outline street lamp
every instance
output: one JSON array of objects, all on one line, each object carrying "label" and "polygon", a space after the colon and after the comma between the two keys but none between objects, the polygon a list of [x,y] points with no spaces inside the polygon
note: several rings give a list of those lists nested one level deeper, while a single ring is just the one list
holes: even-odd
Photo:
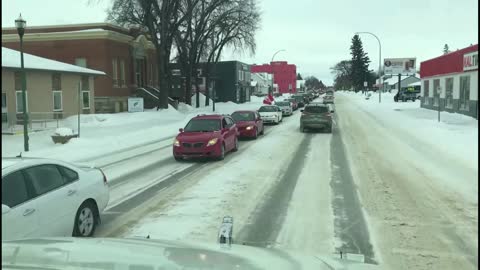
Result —
[{"label": "street lamp", "polygon": [[275,55],[279,53],[280,52],[285,51],[287,50],[282,49],[280,50],[279,50],[273,54],[271,62],[272,68],[272,86],[270,95],[271,94],[273,93],[274,83],[274,73],[273,69],[274,65],[273,62]]},{"label": "street lamp", "polygon": [[[379,38],[374,34],[370,32],[357,32],[355,33],[356,35],[361,34],[368,34],[373,36],[377,39],[379,46],[379,67],[378,71],[379,81],[379,85],[381,82],[381,60],[381,43]],[[382,90],[380,88],[379,90],[379,103],[381,103],[381,94]],[[383,86],[382,87],[383,89]]]},{"label": "street lamp", "polygon": [[26,21],[22,18],[20,13],[19,18],[15,20],[15,25],[20,38],[20,44],[21,66],[22,88],[22,95],[23,113],[23,117],[24,139],[24,149],[27,153],[29,151],[29,147],[28,126],[27,128],[28,122],[27,106],[26,95],[26,77],[24,68],[23,45],[23,36],[25,31],[26,25]]}]

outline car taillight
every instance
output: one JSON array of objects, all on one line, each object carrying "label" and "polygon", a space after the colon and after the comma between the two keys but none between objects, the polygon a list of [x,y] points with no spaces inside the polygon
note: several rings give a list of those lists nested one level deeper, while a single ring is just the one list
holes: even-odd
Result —
[{"label": "car taillight", "polygon": [[107,178],[103,171],[100,169],[99,169],[103,177],[104,186],[105,185],[109,184],[107,182]]}]

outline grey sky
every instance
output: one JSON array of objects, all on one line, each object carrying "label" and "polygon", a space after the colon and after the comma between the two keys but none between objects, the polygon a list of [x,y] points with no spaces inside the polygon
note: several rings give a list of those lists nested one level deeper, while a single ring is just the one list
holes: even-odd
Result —
[{"label": "grey sky", "polygon": [[[284,60],[297,65],[297,70],[304,75],[314,75],[329,85],[334,81],[329,68],[339,61],[350,58],[349,48],[353,34],[357,31],[369,31],[375,33],[382,41],[382,57],[417,57],[418,62],[441,55],[444,44],[448,44],[451,50],[459,49],[478,42],[478,0],[406,0],[400,1],[378,0],[332,0],[328,1],[310,0],[281,1],[277,0],[259,0],[262,17],[261,28],[257,35],[257,52],[255,56],[236,54],[228,52],[224,55],[224,60],[236,59],[251,64],[260,64],[269,62],[274,52],[281,49],[287,50],[276,55],[275,60]],[[105,20],[106,10],[110,4],[110,0],[50,0],[46,1],[32,0],[4,0],[2,4],[2,27],[12,26],[20,11],[29,26],[59,24],[100,22]],[[372,61],[369,68],[378,70],[378,45],[373,36],[361,35],[364,46]]]}]

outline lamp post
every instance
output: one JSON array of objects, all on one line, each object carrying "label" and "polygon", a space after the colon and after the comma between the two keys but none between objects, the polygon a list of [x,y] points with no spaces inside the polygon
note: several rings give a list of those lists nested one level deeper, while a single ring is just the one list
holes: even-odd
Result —
[{"label": "lamp post", "polygon": [[22,88],[22,94],[23,116],[24,139],[24,149],[27,153],[29,151],[29,147],[28,126],[27,128],[28,122],[27,106],[26,95],[26,77],[24,68],[23,45],[23,36],[25,31],[26,25],[26,21],[22,18],[20,13],[19,18],[15,20],[15,24],[20,38],[20,44],[21,66]]},{"label": "lamp post", "polygon": [[[368,34],[373,36],[377,39],[379,46],[379,70],[378,68],[379,83],[381,83],[381,74],[380,76],[381,70],[381,61],[382,63],[381,54],[381,43],[379,38],[374,34],[370,32],[357,32],[355,33],[356,35],[361,34]],[[381,94],[382,90],[380,88],[379,90],[379,103],[381,103]],[[383,84],[382,87],[383,89]]]},{"label": "lamp post", "polygon": [[272,68],[272,87],[270,93],[271,94],[273,94],[274,82],[274,73],[273,68],[274,66],[273,62],[275,55],[279,53],[280,52],[285,51],[287,50],[282,49],[280,50],[279,50],[273,54],[271,62]]}]

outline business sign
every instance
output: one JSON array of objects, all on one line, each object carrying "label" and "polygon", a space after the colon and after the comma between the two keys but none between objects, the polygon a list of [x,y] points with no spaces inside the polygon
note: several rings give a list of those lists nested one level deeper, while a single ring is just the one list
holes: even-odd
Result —
[{"label": "business sign", "polygon": [[129,97],[128,100],[128,112],[143,112],[144,110],[144,99],[140,97]]},{"label": "business sign", "polygon": [[463,56],[463,70],[465,71],[478,69],[478,51],[474,52],[468,53]]},{"label": "business sign", "polygon": [[416,74],[416,58],[388,58],[384,59],[384,73],[388,75],[399,75],[397,74],[405,75],[409,75]]}]

